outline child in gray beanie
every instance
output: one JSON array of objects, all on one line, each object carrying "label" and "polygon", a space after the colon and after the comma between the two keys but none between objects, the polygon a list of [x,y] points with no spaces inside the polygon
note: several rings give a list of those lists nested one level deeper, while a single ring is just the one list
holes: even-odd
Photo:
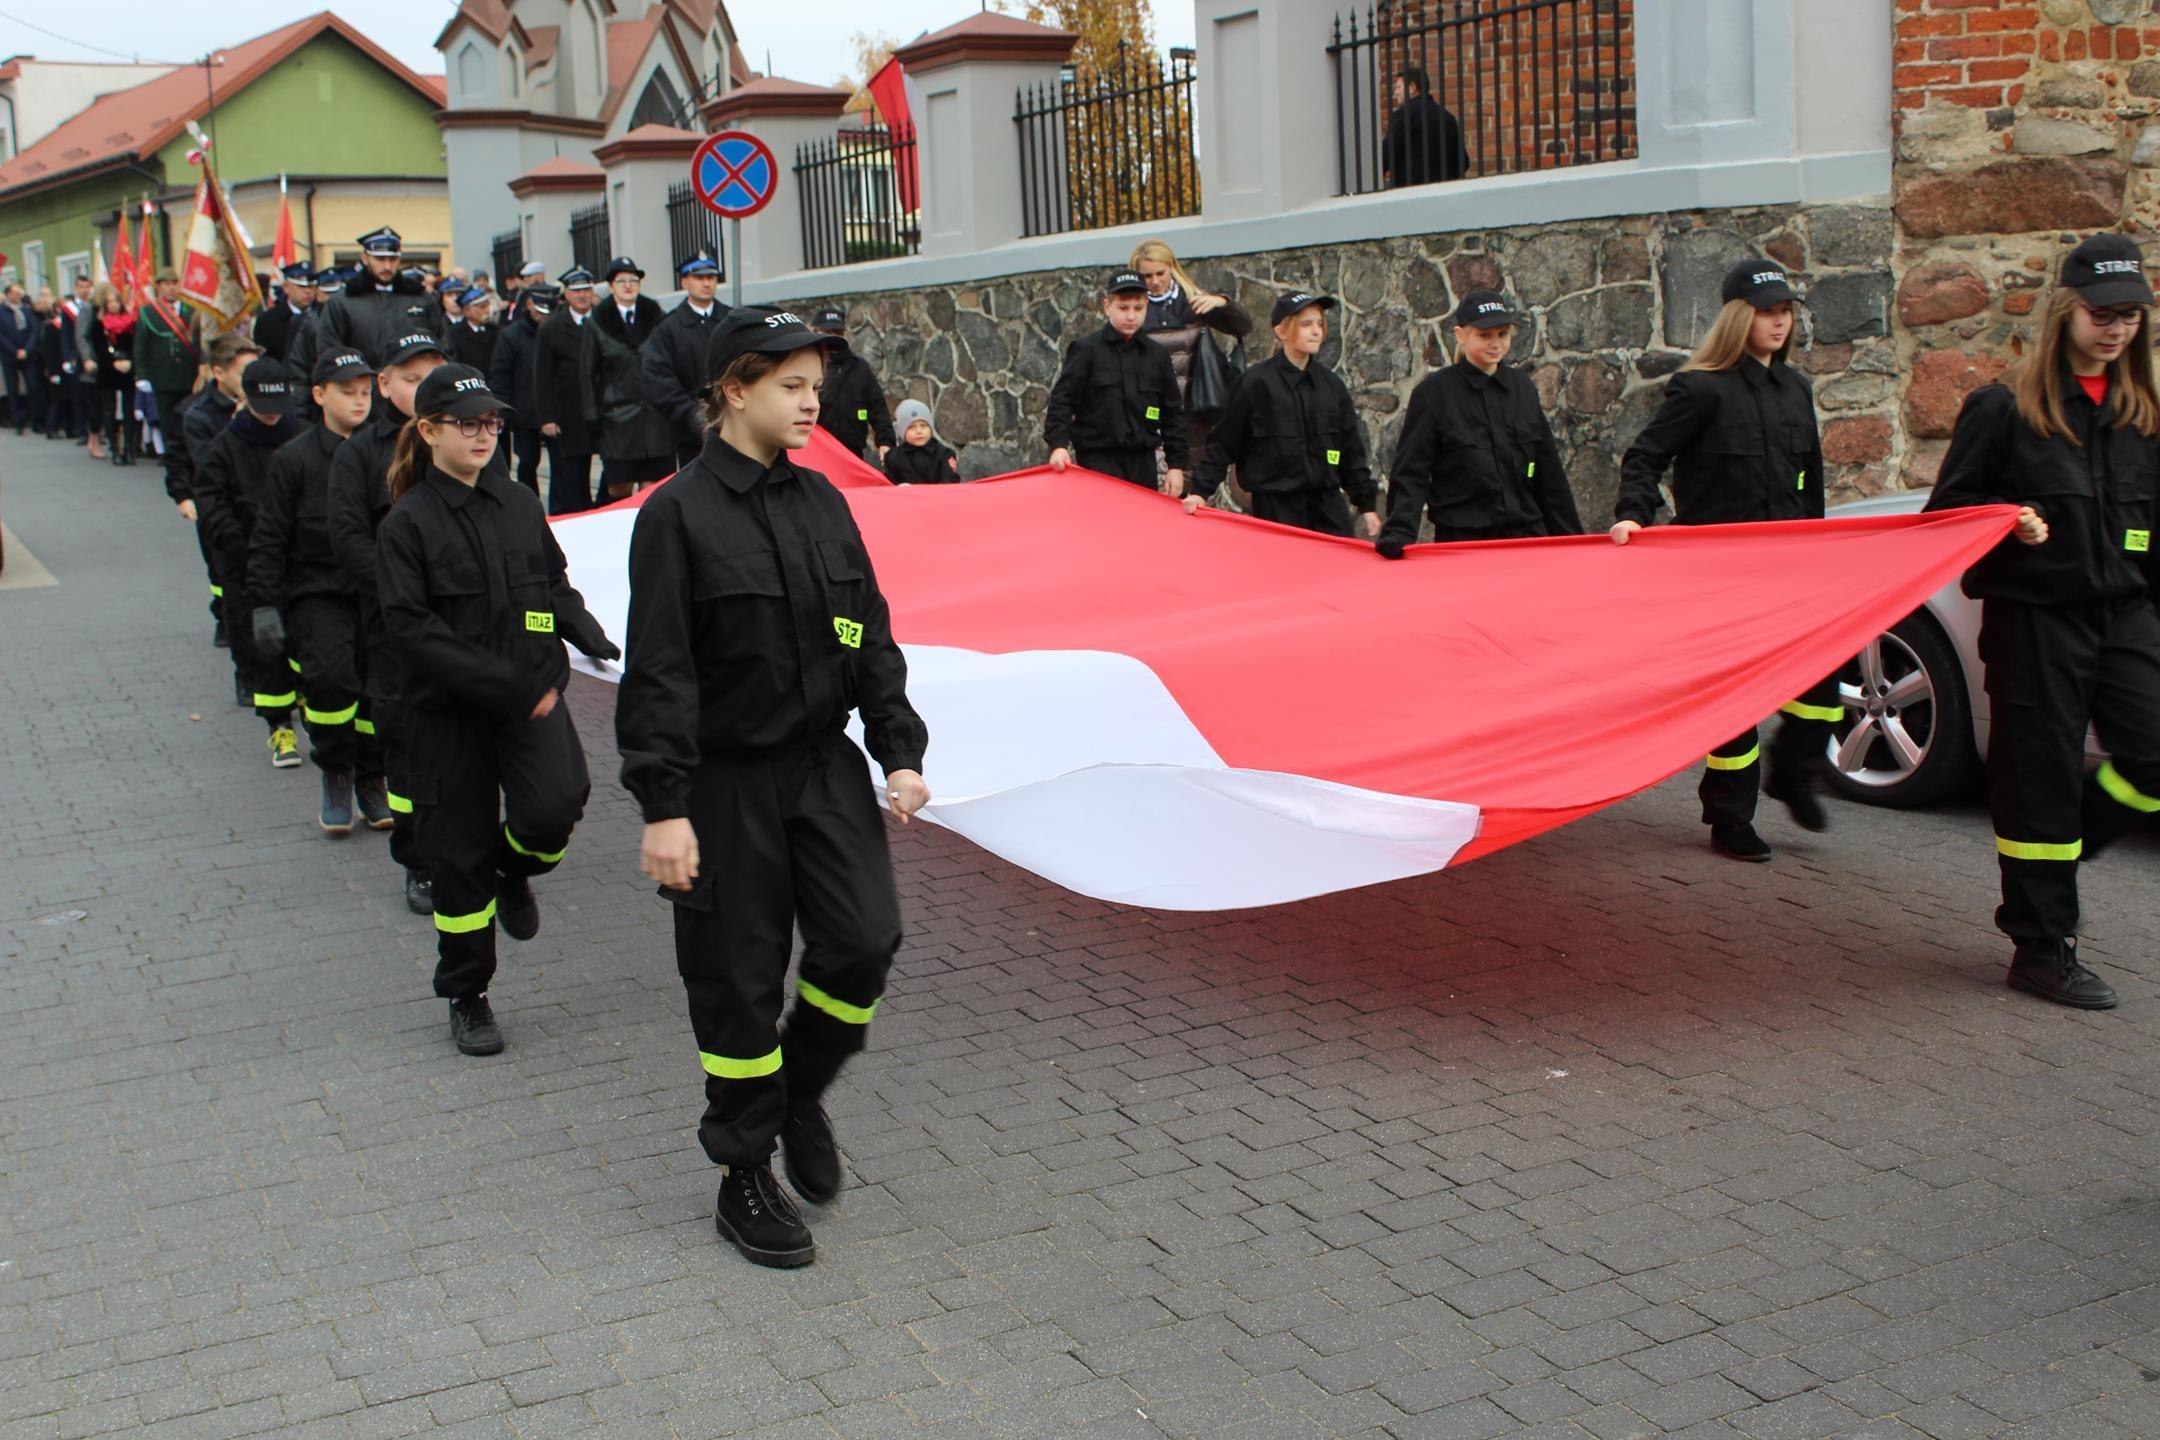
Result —
[{"label": "child in gray beanie", "polygon": [[921,400],[909,399],[898,405],[894,418],[899,440],[885,454],[884,467],[887,477],[895,484],[950,483],[959,481],[956,454],[935,432],[929,407]]}]

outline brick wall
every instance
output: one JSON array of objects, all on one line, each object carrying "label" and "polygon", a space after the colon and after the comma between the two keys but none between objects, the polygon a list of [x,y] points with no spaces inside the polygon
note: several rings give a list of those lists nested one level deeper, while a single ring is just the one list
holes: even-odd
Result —
[{"label": "brick wall", "polygon": [[1909,484],[1931,481],[1965,392],[2002,372],[2027,346],[2038,300],[2068,245],[2097,230],[2123,229],[2150,245],[2160,214],[2151,166],[2160,156],[2160,24],[2147,0],[1896,0],[1894,87],[1897,340],[1906,382],[1897,459]]}]

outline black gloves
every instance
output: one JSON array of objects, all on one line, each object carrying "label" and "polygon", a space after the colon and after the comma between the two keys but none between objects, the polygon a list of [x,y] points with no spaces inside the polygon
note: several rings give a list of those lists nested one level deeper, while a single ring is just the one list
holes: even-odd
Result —
[{"label": "black gloves", "polygon": [[585,649],[585,653],[592,659],[611,662],[620,660],[622,653],[621,648],[602,636],[594,647]]},{"label": "black gloves", "polygon": [[275,657],[283,654],[286,647],[286,634],[279,611],[271,606],[254,609],[252,617],[253,634],[258,653],[266,657]]},{"label": "black gloves", "polygon": [[1405,547],[1400,540],[1384,538],[1375,541],[1375,550],[1384,558],[1391,560],[1398,560],[1404,557]]}]

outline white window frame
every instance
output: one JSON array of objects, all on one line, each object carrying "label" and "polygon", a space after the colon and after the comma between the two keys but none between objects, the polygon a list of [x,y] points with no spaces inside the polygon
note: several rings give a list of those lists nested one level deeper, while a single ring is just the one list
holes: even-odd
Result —
[{"label": "white window frame", "polygon": [[26,277],[25,282],[33,300],[39,288],[49,285],[51,278],[45,271],[45,241],[27,241],[24,247],[22,274]]},{"label": "white window frame", "polygon": [[54,262],[56,283],[55,291],[56,297],[70,297],[76,271],[94,280],[94,258],[89,250],[57,256]]}]

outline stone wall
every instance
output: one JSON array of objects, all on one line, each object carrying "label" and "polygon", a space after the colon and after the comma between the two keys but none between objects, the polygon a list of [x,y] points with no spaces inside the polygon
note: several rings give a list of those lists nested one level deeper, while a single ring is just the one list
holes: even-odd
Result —
[{"label": "stone wall", "polygon": [[[1273,343],[1264,321],[1275,295],[1289,288],[1314,288],[1343,301],[1322,359],[1348,380],[1367,423],[1377,473],[1387,473],[1409,391],[1434,367],[1449,363],[1447,316],[1466,289],[1502,288],[1529,313],[1510,360],[1528,369],[1546,402],[1587,524],[1609,521],[1623,451],[1654,411],[1663,385],[1721,307],[1717,288],[1727,267],[1765,253],[1798,273],[1807,298],[1798,363],[1815,379],[1833,495],[1841,499],[1890,488],[1899,458],[1897,341],[1892,337],[1889,210],[1839,205],[1691,212],[1480,232],[1422,235],[1340,246],[1198,259],[1187,263],[1203,287],[1234,295],[1259,321],[1247,357],[1261,359]],[[851,339],[877,369],[894,397],[928,400],[970,479],[1041,462],[1040,420],[1065,346],[1100,324],[1098,285],[1123,256],[1107,249],[1099,269],[1023,274],[964,289],[800,297],[799,305],[839,302],[849,310]]]},{"label": "stone wall", "polygon": [[1909,484],[1931,481],[1965,392],[2001,373],[2030,344],[2039,299],[2067,248],[2093,230],[2124,229],[2151,247],[2160,201],[2151,166],[2160,159],[2160,23],[2144,0],[1896,0],[1895,188],[1898,361],[1909,378],[1903,409],[1903,477]]}]

